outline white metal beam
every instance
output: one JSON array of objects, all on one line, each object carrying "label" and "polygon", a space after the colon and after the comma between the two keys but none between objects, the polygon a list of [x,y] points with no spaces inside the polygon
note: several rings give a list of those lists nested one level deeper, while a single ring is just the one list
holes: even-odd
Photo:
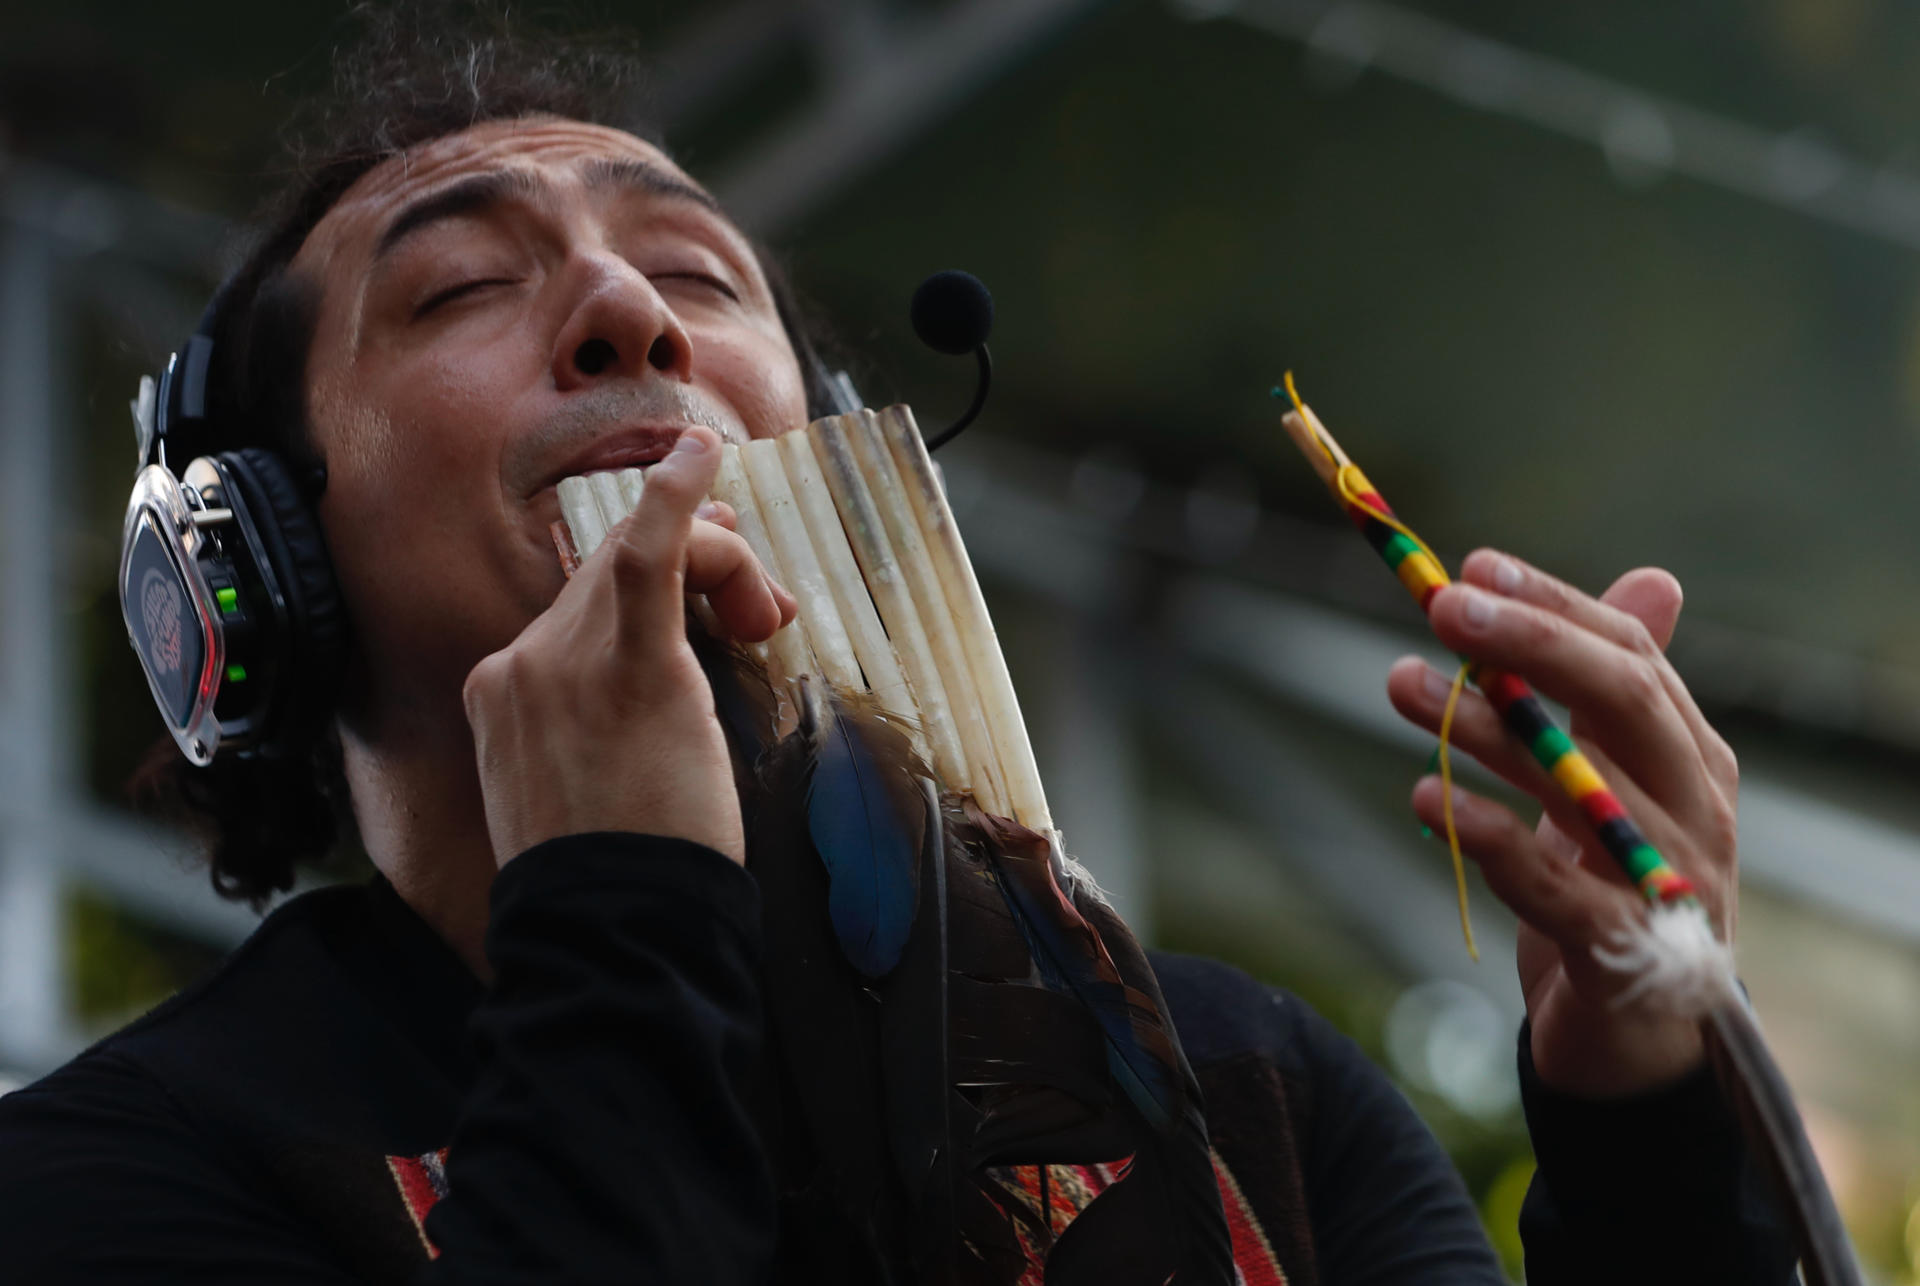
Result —
[{"label": "white metal beam", "polygon": [[59,877],[51,853],[59,801],[71,783],[72,678],[66,634],[68,616],[61,570],[66,546],[56,510],[58,468],[55,387],[64,374],[56,296],[58,245],[32,227],[0,223],[0,526],[6,558],[0,590],[0,687],[0,832],[0,1060],[28,1068],[46,1066],[68,1043],[61,958]]}]

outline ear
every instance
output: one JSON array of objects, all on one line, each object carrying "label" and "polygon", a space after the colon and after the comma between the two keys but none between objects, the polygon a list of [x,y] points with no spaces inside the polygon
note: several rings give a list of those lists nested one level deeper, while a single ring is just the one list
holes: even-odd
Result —
[{"label": "ear", "polygon": [[1670,643],[1682,608],[1684,595],[1680,583],[1671,573],[1659,568],[1639,568],[1626,573],[1616,580],[1601,597],[1600,601],[1635,617],[1645,625],[1663,651]]}]

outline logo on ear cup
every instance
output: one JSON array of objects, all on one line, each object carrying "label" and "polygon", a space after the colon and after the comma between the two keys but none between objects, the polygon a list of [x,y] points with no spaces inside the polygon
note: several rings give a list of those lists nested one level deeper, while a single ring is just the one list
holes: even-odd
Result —
[{"label": "logo on ear cup", "polygon": [[157,569],[149,567],[143,576],[140,593],[142,619],[149,644],[148,655],[158,675],[172,678],[179,670],[183,648],[182,596],[177,586]]}]

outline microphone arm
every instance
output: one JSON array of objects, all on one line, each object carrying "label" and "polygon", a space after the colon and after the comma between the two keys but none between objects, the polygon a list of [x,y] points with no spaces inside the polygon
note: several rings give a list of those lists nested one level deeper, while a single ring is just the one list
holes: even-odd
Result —
[{"label": "microphone arm", "polygon": [[963,415],[926,442],[928,452],[935,451],[956,437],[974,421],[984,406],[991,386],[992,364],[987,345],[983,341],[975,350],[978,366],[978,381],[972,401]]}]

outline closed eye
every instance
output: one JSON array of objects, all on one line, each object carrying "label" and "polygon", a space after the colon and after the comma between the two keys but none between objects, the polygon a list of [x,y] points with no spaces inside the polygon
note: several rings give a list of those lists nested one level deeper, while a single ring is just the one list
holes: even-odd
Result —
[{"label": "closed eye", "polygon": [[416,319],[460,298],[491,286],[515,284],[516,279],[504,278],[481,278],[461,282],[446,288],[430,296],[417,307],[414,315]]},{"label": "closed eye", "polygon": [[657,283],[672,280],[684,280],[708,287],[733,301],[738,302],[738,296],[734,289],[722,280],[709,274],[693,272],[650,273],[650,280]]}]

